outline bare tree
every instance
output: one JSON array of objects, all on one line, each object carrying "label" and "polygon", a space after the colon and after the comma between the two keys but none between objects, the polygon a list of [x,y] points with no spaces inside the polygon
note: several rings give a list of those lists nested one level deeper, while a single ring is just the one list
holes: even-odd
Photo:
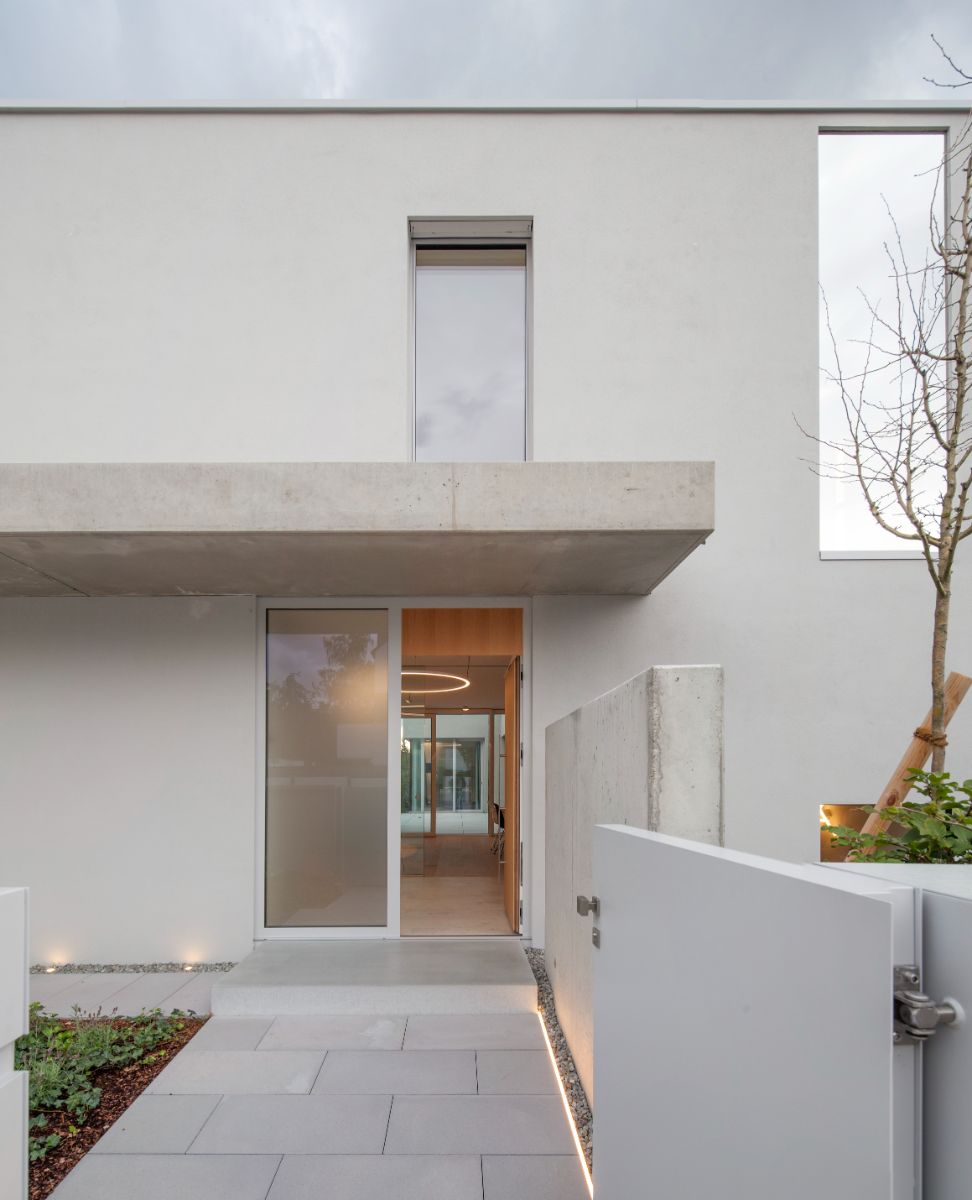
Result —
[{"label": "bare tree", "polygon": [[[888,317],[862,292],[871,319],[862,368],[848,375],[842,368],[840,351],[824,296],[824,308],[836,366],[829,376],[840,394],[847,434],[836,440],[815,439],[827,451],[820,473],[857,482],[876,524],[889,533],[920,548],[935,591],[931,663],[933,772],[945,769],[945,669],[953,572],[958,546],[972,534],[972,394],[972,121],[947,151],[939,168],[929,220],[929,243],[924,263],[909,262],[898,225],[888,208],[892,236],[885,245],[896,301]],[[972,79],[945,57],[960,77],[954,88],[972,85]],[[945,197],[945,218],[939,217],[941,195]]]}]

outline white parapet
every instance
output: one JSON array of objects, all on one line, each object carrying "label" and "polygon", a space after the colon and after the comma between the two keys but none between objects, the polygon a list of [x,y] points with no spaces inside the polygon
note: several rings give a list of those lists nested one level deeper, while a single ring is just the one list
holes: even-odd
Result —
[{"label": "white parapet", "polygon": [[18,1200],[27,1196],[27,1073],[14,1071],[14,1043],[27,1029],[28,994],[27,923],[27,890],[23,888],[0,888],[0,1196]]},{"label": "white parapet", "polygon": [[723,671],[719,665],[655,666],[550,725],[546,731],[546,923],[545,956],[559,1018],[587,1094],[593,1100],[592,917],[577,915],[576,896],[592,896],[594,826],[601,823],[623,824],[712,844],[723,842]]}]

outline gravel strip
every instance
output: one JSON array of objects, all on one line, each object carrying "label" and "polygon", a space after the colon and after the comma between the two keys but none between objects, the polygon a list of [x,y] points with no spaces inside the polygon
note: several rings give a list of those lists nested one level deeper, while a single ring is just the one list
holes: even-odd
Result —
[{"label": "gravel strip", "polygon": [[103,973],[176,973],[227,972],[237,964],[231,962],[201,963],[190,964],[171,962],[163,963],[109,964],[58,964],[52,969],[50,964],[34,964],[30,969],[31,974],[70,973],[96,974]]},{"label": "gravel strip", "polygon": [[569,1047],[557,1017],[552,987],[545,968],[544,953],[541,949],[528,948],[525,952],[537,982],[539,1005],[584,1154],[588,1168],[592,1171],[593,1141],[593,1124],[591,1108],[578,1076]]}]

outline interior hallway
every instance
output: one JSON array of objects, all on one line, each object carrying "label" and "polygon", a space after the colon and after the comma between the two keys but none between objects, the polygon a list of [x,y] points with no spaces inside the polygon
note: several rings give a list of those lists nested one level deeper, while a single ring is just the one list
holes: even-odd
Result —
[{"label": "interior hallway", "polygon": [[[498,854],[491,852],[492,839],[488,835],[447,834],[421,839],[402,838],[401,929],[404,936],[457,935],[509,935],[512,931],[505,910]],[[415,859],[421,859],[421,875],[409,869]]]}]

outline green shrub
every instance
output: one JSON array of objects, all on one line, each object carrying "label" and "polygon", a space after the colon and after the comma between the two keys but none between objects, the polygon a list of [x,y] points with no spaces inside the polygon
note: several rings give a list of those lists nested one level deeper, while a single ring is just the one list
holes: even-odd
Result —
[{"label": "green shrub", "polygon": [[[923,799],[909,799],[881,810],[881,817],[893,823],[892,827],[875,834],[866,834],[844,826],[824,826],[835,846],[848,847],[847,860],[873,862],[946,863],[951,864],[972,863],[972,779],[959,783],[946,772],[934,773],[915,770],[908,773],[913,789]],[[867,805],[860,810],[869,814],[876,808]]]},{"label": "green shrub", "polygon": [[38,1161],[61,1142],[63,1136],[48,1129],[51,1116],[68,1116],[78,1126],[83,1124],[101,1100],[101,1090],[92,1082],[96,1072],[153,1058],[151,1051],[186,1027],[180,1012],[166,1018],[158,1009],[132,1018],[102,1017],[101,1012],[85,1015],[76,1007],[70,1020],[66,1021],[46,1012],[40,1003],[30,1005],[29,1032],[17,1041],[15,1051],[15,1068],[30,1071],[29,1100],[30,1161]]}]

